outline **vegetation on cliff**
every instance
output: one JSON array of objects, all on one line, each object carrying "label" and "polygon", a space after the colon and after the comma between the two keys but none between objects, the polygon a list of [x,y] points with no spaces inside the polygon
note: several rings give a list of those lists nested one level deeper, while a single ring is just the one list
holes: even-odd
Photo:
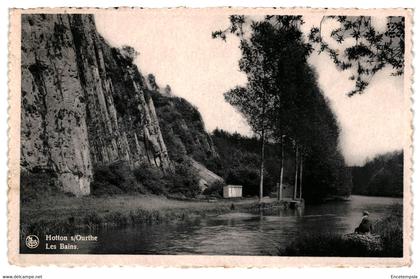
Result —
[{"label": "vegetation on cliff", "polygon": [[151,99],[146,98],[144,79],[133,60],[137,54],[135,49],[125,46],[121,50],[110,46],[97,31],[93,15],[89,14],[24,14],[22,18],[22,76],[21,167],[28,175],[42,172],[51,174],[58,182],[56,186],[62,190],[80,196],[90,194],[91,183],[95,175],[94,169],[121,161],[126,161],[128,165],[133,166],[145,163],[168,172],[172,168]]},{"label": "vegetation on cliff", "polygon": [[181,162],[188,156],[201,163],[207,166],[209,161],[214,161],[218,156],[216,152],[210,135],[206,132],[203,120],[201,115],[197,108],[183,98],[175,96],[170,96],[162,93],[156,84],[155,90],[147,90],[147,92],[152,98],[154,103],[164,139],[171,159],[176,162]]},{"label": "vegetation on cliff", "polygon": [[[349,174],[346,169],[344,160],[339,148],[338,141],[339,129],[336,118],[327,100],[319,88],[315,71],[308,63],[307,59],[312,50],[311,45],[305,42],[300,28],[303,23],[302,16],[267,16],[262,20],[257,20],[241,15],[231,15],[230,24],[226,30],[214,31],[213,37],[219,37],[225,41],[227,34],[235,34],[240,40],[240,48],[242,55],[239,61],[239,69],[247,75],[247,84],[243,86],[238,86],[225,93],[225,99],[243,115],[260,141],[260,165],[259,169],[260,187],[260,199],[263,193],[265,167],[266,143],[275,143],[281,146],[280,150],[287,146],[292,146],[294,150],[295,164],[295,188],[310,184],[303,188],[305,198],[312,200],[321,200],[328,195],[349,195],[351,186]],[[283,163],[285,153],[280,151],[278,156]],[[281,170],[278,180],[283,185]]]}]

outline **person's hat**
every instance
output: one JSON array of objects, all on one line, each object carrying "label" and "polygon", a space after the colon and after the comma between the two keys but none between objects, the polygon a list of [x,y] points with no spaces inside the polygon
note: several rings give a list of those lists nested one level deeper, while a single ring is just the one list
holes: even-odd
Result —
[{"label": "person's hat", "polygon": [[363,215],[369,215],[369,212],[367,211],[363,211]]}]

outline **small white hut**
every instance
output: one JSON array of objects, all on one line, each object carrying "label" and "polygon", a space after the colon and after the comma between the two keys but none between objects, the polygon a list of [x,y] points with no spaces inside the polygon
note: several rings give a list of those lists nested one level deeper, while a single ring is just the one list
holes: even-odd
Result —
[{"label": "small white hut", "polygon": [[235,198],[242,197],[242,187],[244,186],[238,185],[228,185],[223,187],[223,197],[226,198]]}]

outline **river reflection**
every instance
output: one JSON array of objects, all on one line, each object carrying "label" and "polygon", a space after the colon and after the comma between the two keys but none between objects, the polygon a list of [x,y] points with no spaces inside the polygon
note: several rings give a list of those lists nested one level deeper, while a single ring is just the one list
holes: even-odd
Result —
[{"label": "river reflection", "polygon": [[303,210],[282,210],[266,212],[259,214],[240,213],[236,212],[208,218],[199,218],[178,223],[133,226],[116,229],[102,230],[98,232],[99,241],[95,243],[90,243],[79,248],[78,253],[89,253],[138,254],[196,254],[219,255],[276,255],[279,248],[283,248],[289,244],[301,234],[328,233],[351,233],[360,221],[363,210],[367,210],[371,213],[371,217],[374,221],[383,217],[390,209],[393,204],[398,203],[402,204],[402,199],[358,196],[352,196],[352,200],[345,202],[334,202],[313,206],[308,206]]}]

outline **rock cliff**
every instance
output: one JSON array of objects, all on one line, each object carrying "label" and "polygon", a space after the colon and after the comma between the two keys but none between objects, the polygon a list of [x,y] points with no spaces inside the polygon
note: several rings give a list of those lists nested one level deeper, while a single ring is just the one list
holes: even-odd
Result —
[{"label": "rock cliff", "polygon": [[36,15],[22,15],[21,82],[22,97],[21,102],[21,166],[23,172],[41,172],[46,171],[54,173],[62,190],[78,195],[90,194],[90,185],[95,167],[109,164],[118,161],[126,161],[132,168],[146,162],[167,171],[171,169],[171,162],[162,135],[152,98],[146,93],[145,79],[132,62],[132,58],[119,49],[112,48],[96,31],[93,15],[39,14]]},{"label": "rock cliff", "polygon": [[213,160],[218,158],[211,136],[206,132],[201,115],[197,108],[184,99],[176,96],[172,93],[166,93],[167,90],[162,90],[158,87],[154,90],[149,89],[147,92],[153,99],[165,142],[166,142],[171,159],[176,161],[187,155],[205,165],[209,160]]},{"label": "rock cliff", "polygon": [[216,181],[223,181],[223,179],[208,169],[219,163],[219,157],[211,137],[206,131],[201,115],[197,108],[183,98],[175,96],[168,84],[164,89],[160,88],[152,74],[149,74],[146,79],[146,92],[153,99],[162,132],[168,151],[170,157],[175,163],[182,162],[187,157],[191,164],[191,168],[195,170],[199,178],[201,191]]}]

